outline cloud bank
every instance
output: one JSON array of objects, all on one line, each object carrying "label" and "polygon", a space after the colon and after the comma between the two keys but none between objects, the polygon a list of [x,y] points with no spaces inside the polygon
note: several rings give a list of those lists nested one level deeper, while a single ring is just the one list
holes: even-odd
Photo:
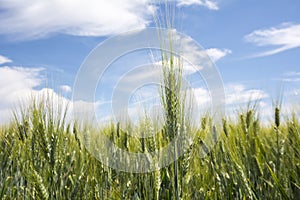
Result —
[{"label": "cloud bank", "polygon": [[[87,108],[93,108],[98,106],[99,102],[92,103],[86,102],[81,102],[77,101],[73,102],[69,99],[59,94],[52,89],[43,86],[45,79],[42,75],[45,69],[41,68],[34,68],[14,67],[10,67],[6,66],[4,67],[0,67],[0,75],[1,73],[0,82],[0,125],[8,123],[12,120],[12,113],[19,110],[21,106],[26,108],[32,104],[32,100],[49,100],[53,102],[53,108],[54,113],[59,113],[63,109],[68,108],[67,116],[69,121],[72,119],[73,109],[74,104],[78,105],[83,108],[84,112],[88,112]],[[67,93],[71,92],[71,87],[66,85],[61,85],[60,89]]]},{"label": "cloud bank", "polygon": [[44,69],[40,68],[32,68],[10,67],[0,67],[0,72],[1,76],[0,81],[0,123],[4,123],[10,121],[9,117],[11,116],[12,109],[18,106],[23,101],[27,99],[36,92],[35,88],[41,84],[43,79],[40,75],[40,72]]},{"label": "cloud bank", "polygon": [[[8,35],[18,40],[35,39],[45,37],[54,34],[65,34],[79,36],[107,36],[134,29],[145,28],[151,21],[157,9],[157,4],[152,0],[89,0],[85,1],[77,0],[67,0],[61,1],[45,0],[41,1],[37,0],[29,0],[25,1],[21,0],[2,0],[0,6],[0,34]],[[186,6],[195,5],[204,6],[210,9],[216,10],[218,8],[216,3],[210,0],[181,0],[177,1],[177,6]]]}]

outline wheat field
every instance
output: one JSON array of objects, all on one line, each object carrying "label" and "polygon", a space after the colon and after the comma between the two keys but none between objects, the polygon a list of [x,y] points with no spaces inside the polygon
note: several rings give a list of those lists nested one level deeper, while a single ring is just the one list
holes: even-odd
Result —
[{"label": "wheat field", "polygon": [[[56,117],[51,107],[36,101],[30,107],[23,109],[21,117],[18,117],[8,125],[0,128],[0,199],[177,199],[300,199],[300,126],[299,121],[294,114],[282,123],[279,108],[274,109],[274,121],[267,126],[262,126],[256,110],[252,109],[240,114],[238,122],[234,122],[223,120],[223,128],[218,141],[214,148],[206,157],[200,158],[199,153],[203,143],[201,138],[206,134],[211,134],[211,120],[207,117],[203,117],[191,148],[175,162],[169,166],[153,172],[139,174],[122,172],[109,168],[96,159],[87,151],[79,138],[80,129],[75,123],[71,124],[66,123],[63,117]],[[150,151],[161,148],[168,142],[170,130],[164,129],[151,138],[141,139],[130,137],[125,131],[120,129],[118,124],[112,124],[98,131],[108,135],[112,141],[120,147],[129,151],[141,152]]]}]

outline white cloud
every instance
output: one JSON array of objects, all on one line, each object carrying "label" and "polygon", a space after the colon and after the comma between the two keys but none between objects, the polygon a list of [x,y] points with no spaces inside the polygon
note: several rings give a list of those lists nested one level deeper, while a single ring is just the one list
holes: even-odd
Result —
[{"label": "white cloud", "polygon": [[285,73],[286,76],[300,76],[300,72],[292,71]]},{"label": "white cloud", "polygon": [[246,87],[244,85],[240,84],[230,84],[225,87],[226,100],[226,104],[229,105],[237,105],[245,103],[249,103],[251,101],[259,101],[269,96],[265,91],[257,89],[246,89]]},{"label": "white cloud", "polygon": [[[151,21],[158,7],[157,2],[152,0],[91,0],[87,1],[77,0],[67,0],[61,1],[45,0],[41,1],[37,0],[16,0],[12,1],[8,0],[1,0],[0,10],[0,34],[6,34],[16,39],[22,40],[29,39],[35,39],[48,36],[48,35],[60,33],[79,36],[104,36],[111,35],[130,30],[140,28],[145,28]],[[184,6],[197,5],[207,7],[208,9],[217,10],[218,6],[217,3],[211,0],[176,0],[178,6]]]},{"label": "white cloud", "polygon": [[40,76],[40,72],[43,70],[40,68],[30,68],[10,67],[1,67],[0,70],[1,77],[0,80],[0,96],[2,97],[0,101],[3,106],[3,102],[9,103],[21,97],[25,93],[33,89],[41,84],[42,79]]},{"label": "white cloud", "polygon": [[82,36],[100,36],[114,34],[128,30],[138,28],[143,28],[147,26],[150,18],[155,11],[155,7],[149,3],[149,0],[88,0],[90,1],[72,0],[59,1],[45,0],[41,1],[37,0],[27,0],[29,1],[18,0],[10,1],[6,0],[1,2],[1,9],[5,11],[0,13],[0,33],[5,34],[11,34],[20,39],[33,39],[46,36],[55,33],[61,33]]},{"label": "white cloud", "polygon": [[[0,67],[0,74],[2,75],[0,79],[0,124],[9,121],[9,117],[13,108],[19,105],[20,101],[26,102],[35,96],[41,96],[49,95],[54,101],[53,105],[64,107],[69,104],[69,113],[73,112],[74,105],[78,106],[76,112],[80,112],[80,115],[85,119],[89,116],[103,104],[103,100],[93,103],[77,101],[73,104],[70,100],[59,95],[52,89],[47,88],[37,89],[37,87],[41,87],[43,82],[44,77],[41,76],[42,68],[32,68],[10,67]],[[232,84],[225,87],[226,97],[226,103],[227,107],[234,106],[238,106],[242,104],[247,103],[250,101],[260,101],[268,97],[268,94],[262,90],[254,89],[247,89],[244,85],[238,84]],[[192,91],[196,101],[200,108],[207,109],[211,101],[211,98],[209,92],[206,88],[194,88]],[[155,97],[149,93],[146,89],[140,92],[147,92],[145,96],[139,95],[143,98],[141,100],[151,97]],[[157,90],[153,90],[154,92],[158,92]],[[85,113],[87,115],[81,114],[81,113]],[[105,107],[109,107],[106,104]],[[142,107],[137,104],[140,108]]]},{"label": "white cloud", "polygon": [[211,10],[218,10],[219,8],[217,2],[216,2],[212,0],[179,0],[178,2],[178,6],[185,6],[198,5],[206,7]]},{"label": "white cloud", "polygon": [[0,55],[0,65],[7,63],[11,63],[12,61],[12,60],[2,55]]},{"label": "white cloud", "polygon": [[196,88],[192,90],[193,94],[197,104],[199,105],[197,106],[201,106],[206,107],[211,101],[211,99],[210,94],[208,90],[203,88]]},{"label": "white cloud", "polygon": [[[86,116],[91,116],[98,107],[106,102],[101,101],[91,102],[75,101],[73,102],[69,99],[57,93],[51,88],[43,88],[44,78],[41,74],[45,70],[42,68],[34,68],[12,67],[0,67],[0,111],[0,125],[10,122],[12,118],[12,111],[18,111],[21,106],[27,106],[31,105],[33,99],[42,100],[42,99],[51,101],[53,108],[54,113],[62,112],[62,109],[68,108],[67,117],[68,122],[73,119],[74,105],[77,109],[76,112],[76,116],[80,116],[87,120]],[[64,89],[67,91],[71,90],[69,86],[64,85]],[[86,112],[89,114],[85,116]],[[78,112],[82,112],[79,115]]]},{"label": "white cloud", "polygon": [[245,40],[252,43],[256,44],[258,46],[270,46],[276,49],[271,50],[261,53],[260,53],[255,56],[267,56],[275,54],[294,48],[300,47],[300,24],[298,24],[284,23],[277,27],[272,27],[268,29],[265,29],[257,30],[245,36]]},{"label": "white cloud", "polygon": [[232,53],[232,51],[228,49],[224,49],[210,48],[211,49],[207,49],[206,52],[209,55],[213,62],[217,62],[218,61],[222,58]]},{"label": "white cloud", "polygon": [[62,92],[64,92],[68,93],[72,92],[72,88],[68,85],[62,85],[59,87]]},{"label": "white cloud", "polygon": [[11,67],[0,67],[0,75],[1,73],[0,82],[0,124],[8,123],[11,119],[13,111],[18,111],[21,106],[26,106],[30,105],[32,98],[36,98],[40,99],[44,97],[50,97],[50,99],[54,101],[53,105],[56,106],[56,111],[58,111],[58,106],[61,106],[61,108],[65,108],[70,102],[69,100],[55,93],[53,89],[46,88],[38,89],[36,87],[41,87],[43,82],[44,78],[40,73],[45,69],[39,68],[33,68]]},{"label": "white cloud", "polygon": [[[226,116],[233,120],[238,120],[239,115],[247,109],[249,105],[255,107],[258,115],[261,120],[262,125],[270,126],[274,121],[274,106],[271,99],[269,94],[263,90],[252,88],[247,88],[242,84],[237,83],[233,84],[225,85],[226,101]],[[285,99],[284,103],[281,106],[281,111],[282,121],[290,118],[292,113],[296,114],[298,117],[300,108],[297,103],[299,102],[300,89],[294,89],[293,92],[295,99],[292,99],[285,95],[284,97]],[[193,93],[195,98],[201,111],[209,111],[211,104],[211,99],[209,91],[205,88],[194,88]],[[292,100],[295,100],[294,104]]]},{"label": "white cloud", "polygon": [[288,72],[284,74],[283,73],[283,77],[278,79],[277,80],[285,82],[300,82],[300,72],[293,71],[289,71],[291,72]]},{"label": "white cloud", "polygon": [[[174,40],[173,48],[174,52],[179,52],[180,56],[182,56],[184,63],[183,63],[186,71],[192,73],[201,70],[205,67],[206,68],[213,68],[214,63],[212,62],[216,62],[218,61],[222,58],[232,53],[231,50],[227,49],[218,49],[216,48],[204,49],[197,44],[192,38],[188,36],[184,36],[179,33],[174,28],[172,36],[172,40]],[[190,65],[193,64],[194,66]]]},{"label": "white cloud", "polygon": [[0,67],[0,72],[1,76],[0,81],[0,122],[6,122],[10,120],[8,114],[11,114],[11,110],[16,106],[23,100],[31,95],[34,88],[40,85],[42,81],[42,77],[40,76],[41,68],[31,68],[9,67]]},{"label": "white cloud", "polygon": [[[194,73],[198,71],[197,67],[194,66],[188,62],[183,60],[179,58],[177,57],[179,56],[174,56],[174,60],[173,62],[175,67],[182,67],[183,75],[189,75]],[[162,66],[162,62],[161,60],[156,62],[155,61],[154,65],[159,67],[160,69]],[[159,70],[156,76],[158,77],[162,77],[163,76],[162,71],[163,70]],[[151,77],[151,73],[149,71],[149,73]],[[169,65],[169,62],[167,62],[168,64],[166,65]],[[139,75],[139,77],[141,76],[143,75]]]},{"label": "white cloud", "polygon": [[[244,85],[240,84],[230,84],[225,86],[226,105],[229,106],[240,106],[241,104],[248,103],[251,101],[260,101],[270,96],[265,92],[266,91],[255,89],[247,89]],[[197,102],[199,106],[206,106],[211,103],[211,99],[210,92],[205,88],[193,88],[193,93]]]},{"label": "white cloud", "polygon": [[288,82],[300,82],[300,77],[294,77],[292,78],[285,78],[281,79],[281,81]]}]

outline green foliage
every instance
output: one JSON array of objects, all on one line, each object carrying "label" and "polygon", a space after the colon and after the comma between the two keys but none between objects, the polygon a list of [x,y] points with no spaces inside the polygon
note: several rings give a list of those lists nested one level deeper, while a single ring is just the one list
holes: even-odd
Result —
[{"label": "green foliage", "polygon": [[[295,115],[279,126],[274,116],[275,126],[262,127],[254,109],[240,114],[238,123],[223,120],[223,131],[217,144],[207,157],[201,159],[199,155],[203,144],[202,139],[204,134],[210,134],[210,127],[209,118],[203,118],[195,139],[188,152],[177,160],[178,167],[176,172],[173,165],[150,173],[140,174],[134,174],[122,172],[109,168],[91,156],[80,142],[78,134],[82,131],[76,124],[70,125],[66,124],[63,113],[55,114],[52,108],[44,104],[35,102],[31,107],[23,111],[21,117],[17,118],[11,125],[0,129],[0,199],[175,199],[174,191],[174,177],[176,175],[178,195],[180,199],[297,199],[300,195],[300,125]],[[134,138],[120,128],[118,124],[112,124],[101,131],[107,134],[121,148],[135,152],[150,152],[164,147],[168,142],[164,129],[152,137],[142,139]],[[146,122],[141,124],[140,131],[151,131]]]}]

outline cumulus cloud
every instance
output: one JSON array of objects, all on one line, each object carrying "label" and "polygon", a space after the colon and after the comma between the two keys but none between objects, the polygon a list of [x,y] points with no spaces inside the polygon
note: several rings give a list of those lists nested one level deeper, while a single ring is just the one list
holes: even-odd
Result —
[{"label": "cumulus cloud", "polygon": [[[251,101],[260,101],[270,96],[265,92],[265,91],[257,89],[248,89],[242,84],[227,84],[229,85],[225,85],[226,105],[229,106],[240,106],[241,104],[248,103]],[[195,97],[195,99],[199,106],[206,106],[211,103],[211,99],[210,92],[206,89],[208,88],[199,87],[201,88],[195,88],[193,89],[193,93]]]},{"label": "cumulus cloud", "polygon": [[138,28],[143,28],[147,26],[150,18],[154,12],[155,8],[150,4],[148,0],[91,0],[87,1],[75,0],[58,1],[46,0],[43,1],[33,0],[24,1],[20,0],[11,1],[5,0],[1,2],[0,25],[0,33],[5,34],[11,34],[22,39],[32,39],[41,37],[56,33],[61,33],[80,36],[100,36],[114,34],[128,30]]},{"label": "cumulus cloud", "polygon": [[179,0],[178,2],[178,6],[183,6],[198,5],[206,7],[211,10],[218,10],[219,8],[217,2],[212,0]]},{"label": "cumulus cloud", "polygon": [[[190,58],[188,61],[180,59],[176,56],[175,55],[174,65],[177,66],[182,65],[183,69],[183,75],[189,75],[195,73],[199,71],[199,69],[203,69],[203,65],[202,67],[197,67],[190,63],[191,62],[196,60],[196,56],[191,53],[191,55],[186,55],[188,54],[182,55],[186,58]],[[206,54],[210,57],[213,62],[217,62],[224,57],[232,53],[231,50],[226,49],[222,49],[213,48],[205,50]],[[160,66],[162,65],[162,61],[159,61],[154,64]],[[196,54],[198,52],[196,51],[192,52]],[[144,76],[142,75],[138,76],[136,78]],[[187,46],[183,48],[189,48],[189,46]],[[151,73],[147,75],[151,77]],[[179,60],[181,63],[180,65],[178,62]],[[203,52],[199,52],[199,53],[203,53],[204,51]]]},{"label": "cumulus cloud", "polygon": [[[50,100],[53,106],[54,113],[58,113],[62,111],[62,109],[68,108],[67,117],[69,122],[73,117],[74,111],[74,107],[79,108],[82,113],[76,112],[77,116],[85,117],[85,121],[88,118],[86,118],[84,114],[89,113],[89,116],[94,113],[95,109],[97,109],[100,105],[104,103],[103,101],[89,102],[79,101],[73,101],[59,94],[50,88],[43,87],[43,83],[45,82],[45,78],[41,75],[44,70],[43,68],[35,68],[13,67],[3,66],[5,67],[0,67],[0,97],[0,125],[7,123],[11,121],[12,113],[14,111],[18,111],[19,106],[29,106],[33,99],[41,100],[46,98],[46,99]],[[62,88],[67,92],[70,92],[70,86],[64,85],[59,88]]]},{"label": "cumulus cloud", "polygon": [[0,55],[0,65],[7,63],[11,63],[12,61],[12,60],[2,55]]},{"label": "cumulus cloud", "polygon": [[[179,33],[174,28],[172,38],[175,41],[173,45],[173,48],[175,52],[180,52],[180,56],[182,56],[184,63],[183,63],[186,67],[187,71],[194,72],[201,70],[204,68],[214,68],[213,63],[218,61],[222,58],[232,53],[231,50],[227,49],[220,49],[216,48],[204,49],[195,42],[192,38],[188,36],[184,36]],[[193,64],[194,66],[190,65]]]},{"label": "cumulus cloud", "polygon": [[265,91],[257,89],[247,89],[244,85],[240,84],[230,84],[225,87],[226,99],[226,104],[229,105],[237,105],[245,103],[249,103],[251,101],[259,101],[269,96]]},{"label": "cumulus cloud", "polygon": [[36,98],[49,97],[54,101],[53,105],[58,106],[66,107],[70,102],[69,100],[57,94],[53,89],[45,88],[41,88],[45,78],[41,75],[44,70],[43,68],[34,68],[12,67],[6,67],[0,67],[0,75],[1,73],[0,82],[0,124],[4,124],[10,121],[12,116],[12,112],[18,109],[21,105],[25,106],[30,104],[32,98]]},{"label": "cumulus cloud", "polygon": [[257,30],[245,36],[246,41],[257,45],[258,46],[262,46],[271,47],[274,49],[267,51],[263,52],[256,55],[256,56],[260,57],[261,56],[268,56],[276,54],[290,49],[300,47],[300,24],[283,23],[279,26],[266,29]]},{"label": "cumulus cloud", "polygon": [[[61,1],[45,0],[41,1],[37,0],[16,0],[12,1],[8,0],[2,0],[0,7],[0,34],[6,34],[20,40],[29,39],[35,39],[48,36],[54,34],[60,33],[78,36],[104,36],[111,35],[130,30],[140,28],[145,28],[151,21],[153,16],[158,8],[157,1],[149,0],[90,0],[86,1],[76,0],[67,0]],[[211,0],[168,0],[177,2],[177,6],[187,6],[194,5],[203,6],[209,9],[217,10],[218,6],[216,2]]]},{"label": "cumulus cloud", "polygon": [[9,121],[9,116],[14,106],[15,106],[23,100],[30,97],[30,96],[34,90],[34,88],[40,85],[42,81],[42,77],[40,76],[40,72],[44,69],[40,68],[31,68],[9,67],[0,67],[0,72],[1,76],[0,81],[0,122],[5,122]]},{"label": "cumulus cloud", "polygon": [[5,101],[6,103],[11,102],[20,97],[25,93],[33,89],[41,84],[42,78],[39,73],[44,69],[40,68],[31,68],[11,67],[1,67],[0,70],[1,77],[0,80],[0,96],[5,98],[0,99],[2,106]]},{"label": "cumulus cloud", "polygon": [[[104,107],[108,107],[104,101],[89,102],[79,101],[72,102],[72,101],[59,95],[52,89],[47,88],[37,89],[41,88],[44,78],[40,73],[44,70],[41,68],[32,68],[10,67],[0,67],[0,74],[3,75],[0,79],[0,123],[8,122],[10,119],[12,109],[19,105],[20,102],[25,102],[30,103],[31,97],[41,96],[39,97],[50,96],[54,103],[53,104],[58,108],[60,106],[64,107],[69,105],[69,115],[74,111],[79,116],[85,116],[82,118],[87,119],[87,116],[91,116],[102,104]],[[231,105],[237,106],[241,104],[247,103],[250,101],[261,101],[268,97],[268,94],[262,90],[254,89],[247,89],[243,84],[233,84],[225,86],[226,100],[226,105],[230,107]],[[205,88],[193,88],[192,94],[193,93],[196,103],[205,110],[211,102],[211,97],[209,91]],[[151,98],[153,98],[153,93],[149,93],[149,90],[143,90],[147,92],[140,101]],[[68,91],[71,88],[66,87]],[[73,110],[75,105],[77,109]],[[142,90],[140,94],[144,94]],[[140,104],[138,108],[141,108]]]},{"label": "cumulus cloud", "polygon": [[232,51],[228,49],[224,49],[210,48],[211,49],[207,49],[206,52],[209,55],[213,62],[217,62],[218,61],[224,57],[232,53]]}]

